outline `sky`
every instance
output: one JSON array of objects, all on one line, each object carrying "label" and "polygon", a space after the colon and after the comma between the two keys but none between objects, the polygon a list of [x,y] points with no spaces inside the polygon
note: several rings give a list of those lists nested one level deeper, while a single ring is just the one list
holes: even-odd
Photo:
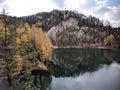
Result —
[{"label": "sky", "polygon": [[2,11],[2,9],[6,9],[6,11],[10,13],[8,14],[14,16],[20,17],[18,16],[23,16],[35,14],[39,12],[50,11],[54,10],[52,9],[67,10],[74,10],[78,12],[82,13],[86,15],[91,15],[96,17],[100,19],[101,20],[106,20],[110,21],[111,25],[114,27],[120,27],[120,0],[0,0],[0,11]]}]

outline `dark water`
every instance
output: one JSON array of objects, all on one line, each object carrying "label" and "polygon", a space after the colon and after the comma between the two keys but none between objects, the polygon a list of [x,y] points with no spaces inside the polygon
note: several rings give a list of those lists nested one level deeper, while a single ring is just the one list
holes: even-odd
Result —
[{"label": "dark water", "polygon": [[40,76],[38,78],[38,82],[39,80],[41,87],[40,85],[41,90],[120,90],[120,51],[118,50],[109,50],[91,49],[56,49],[58,50],[54,50],[53,57],[53,64],[51,65],[49,65],[49,67],[51,74]]},{"label": "dark water", "polygon": [[85,49],[60,49],[58,50],[54,50],[53,59],[53,61],[54,65],[52,69],[53,73],[52,78],[49,89],[46,90],[120,90],[120,51],[116,50],[111,50]]},{"label": "dark water", "polygon": [[49,69],[50,73],[46,72],[37,72],[35,75],[27,74],[19,79],[19,88],[14,90],[19,90],[21,87],[21,90],[63,90],[120,90],[120,50],[110,50],[92,49],[57,49],[53,51],[53,54],[52,59],[53,63],[49,64]]}]

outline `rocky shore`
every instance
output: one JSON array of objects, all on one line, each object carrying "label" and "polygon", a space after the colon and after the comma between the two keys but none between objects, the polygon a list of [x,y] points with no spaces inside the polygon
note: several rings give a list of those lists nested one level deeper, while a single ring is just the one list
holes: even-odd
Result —
[{"label": "rocky shore", "polygon": [[119,47],[110,46],[106,46],[108,47],[101,45],[103,44],[82,44],[84,45],[76,46],[53,46],[53,49],[64,48],[92,48],[105,49],[114,49]]}]

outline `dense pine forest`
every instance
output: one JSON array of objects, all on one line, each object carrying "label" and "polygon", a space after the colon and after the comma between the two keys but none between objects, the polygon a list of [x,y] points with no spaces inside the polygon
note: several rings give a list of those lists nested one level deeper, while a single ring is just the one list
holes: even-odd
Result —
[{"label": "dense pine forest", "polygon": [[[17,78],[20,74],[23,75],[24,73],[28,73],[30,72],[34,69],[42,69],[47,70],[46,66],[45,68],[46,62],[47,62],[51,60],[52,48],[52,44],[50,39],[46,32],[43,31],[42,28],[38,28],[36,24],[32,24],[32,26],[31,27],[28,23],[24,23],[21,21],[16,19],[15,21],[13,18],[14,17],[9,17],[5,11],[4,9],[0,17],[0,65],[1,71],[0,69],[0,74],[3,80],[6,78],[9,85],[11,86],[12,84],[13,78],[14,80],[16,76]],[[39,64],[41,65],[38,65]]]},{"label": "dense pine forest", "polygon": [[99,20],[99,19],[95,17],[90,15],[91,16],[86,16],[83,14],[79,13],[75,11],[61,10],[54,10],[50,12],[44,12],[38,13],[34,15],[19,17],[11,17],[10,15],[10,23],[14,24],[17,22],[15,21],[20,21],[24,23],[28,23],[31,28],[33,24],[36,24],[37,28],[39,28],[43,30],[45,32],[47,32],[52,41],[53,45],[59,47],[100,47],[102,46],[116,48],[120,47],[120,27],[115,28],[113,27],[112,26],[109,21]]},{"label": "dense pine forest", "polygon": [[17,76],[25,74],[26,72],[30,72],[34,69],[36,70],[40,70],[42,69],[46,71],[48,70],[46,66],[51,60],[52,53],[53,47],[62,48],[68,47],[73,48],[91,47],[94,48],[100,47],[105,48],[120,48],[120,27],[114,28],[111,26],[110,22],[102,20],[99,20],[98,18],[91,16],[86,16],[83,14],[79,13],[75,11],[61,10],[54,10],[50,12],[44,12],[38,13],[34,15],[19,17],[8,16],[4,9],[3,11],[0,15],[0,67],[1,69],[0,73],[5,73],[2,75],[6,75],[2,78],[4,81],[5,77],[8,82],[10,86],[11,84],[12,86],[12,80],[16,78]]}]

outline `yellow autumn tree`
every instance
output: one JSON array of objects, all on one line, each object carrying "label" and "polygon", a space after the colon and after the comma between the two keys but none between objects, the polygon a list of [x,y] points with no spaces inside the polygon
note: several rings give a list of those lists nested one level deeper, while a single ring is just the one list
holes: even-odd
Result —
[{"label": "yellow autumn tree", "polygon": [[18,73],[21,72],[23,63],[23,59],[21,55],[17,54],[15,55],[15,59],[17,63],[17,69]]},{"label": "yellow autumn tree", "polygon": [[50,58],[51,58],[52,47],[52,43],[47,33],[45,31],[43,35],[45,35],[42,37],[44,37],[43,41],[44,39],[44,43],[43,43],[46,48],[46,56],[47,58],[45,59]]},{"label": "yellow autumn tree", "polygon": [[16,43],[19,44],[24,44],[24,45],[28,43],[31,39],[31,31],[32,31],[28,23],[25,23],[24,25],[17,28],[16,31],[18,33],[19,37],[17,38],[16,39]]},{"label": "yellow autumn tree", "polygon": [[[27,53],[27,51],[31,50],[29,47],[32,46],[33,48],[32,47],[32,51],[30,51],[30,52],[34,51],[35,53],[36,54],[32,54],[29,56],[31,57],[31,55],[34,57],[34,59],[36,58],[43,62],[43,64],[46,60],[50,60],[50,59],[52,52],[52,44],[50,39],[46,32],[43,32],[42,28],[39,28],[35,25],[31,26],[33,27],[31,28],[28,23],[25,23],[24,25],[17,28],[16,31],[17,32],[19,37],[16,38],[16,42],[19,46],[20,44],[20,50],[18,51],[22,53],[19,53],[17,57],[18,67],[19,70],[23,70],[22,69],[24,65],[21,65],[28,61],[28,59],[26,59],[26,57],[25,53]],[[31,45],[28,44],[31,43]],[[37,57],[40,56],[40,58]],[[21,56],[22,59],[20,59]],[[40,50],[40,54],[39,52]],[[22,60],[22,63],[21,61]]]},{"label": "yellow autumn tree", "polygon": [[22,27],[18,27],[16,30],[17,33],[21,35],[21,34],[25,32],[25,28],[21,26]]},{"label": "yellow autumn tree", "polygon": [[10,34],[10,30],[9,32],[8,26],[5,31],[4,25],[2,21],[0,21],[0,35],[1,37],[4,36],[4,35],[6,31],[6,35],[9,36]]},{"label": "yellow autumn tree", "polygon": [[2,21],[0,19],[0,30],[3,29],[4,29]]},{"label": "yellow autumn tree", "polygon": [[38,21],[36,24],[37,27],[42,27],[42,22]]},{"label": "yellow autumn tree", "polygon": [[23,43],[21,41],[20,38],[16,38],[16,43],[20,45],[21,44]]},{"label": "yellow autumn tree", "polygon": [[29,24],[27,23],[25,23],[24,26],[27,31],[27,33],[30,40],[32,36],[32,30]]},{"label": "yellow autumn tree", "polygon": [[108,41],[107,43],[107,38],[105,38],[104,41],[104,46],[108,46],[107,45]]},{"label": "yellow autumn tree", "polygon": [[[29,52],[33,52],[30,50],[32,49],[31,36],[31,29],[28,23],[24,23],[26,24],[19,26],[16,30],[16,31],[18,35],[18,37],[16,39],[16,44],[20,45],[19,46],[19,50],[17,54],[16,59],[18,65],[17,66],[19,70],[19,71],[24,69],[23,68],[23,67],[27,67],[28,69],[29,65],[27,64],[30,64],[29,59],[28,61]],[[24,64],[27,63],[26,65]],[[31,53],[30,55],[32,55]]]},{"label": "yellow autumn tree", "polygon": [[20,50],[17,48],[17,46],[16,41],[15,43],[17,37],[18,37],[16,32],[16,28],[18,23],[15,23],[15,25],[13,25],[9,22],[10,20],[6,12],[5,11],[4,9],[1,13],[0,22],[0,60],[1,60],[5,63],[1,64],[0,63],[0,67],[2,65],[3,67],[5,76],[4,76],[8,82],[8,83],[11,87],[12,83],[12,80],[16,74],[16,70],[17,64],[15,63],[17,63],[15,58],[14,58],[16,53]]},{"label": "yellow autumn tree", "polygon": [[115,46],[116,44],[116,42],[114,36],[112,34],[108,36],[104,39],[104,46]]},{"label": "yellow autumn tree", "polygon": [[33,31],[32,35],[33,33],[32,38],[33,42],[34,40],[35,46],[35,47],[41,51],[40,56],[41,61],[44,62],[47,60],[50,60],[50,58],[52,50],[52,44],[50,39],[46,32],[42,32],[44,31],[40,28],[35,27],[35,25],[33,25],[32,30],[33,28],[32,32]]},{"label": "yellow autumn tree", "polygon": [[41,61],[44,62],[47,57],[46,58],[47,54],[47,51],[45,45],[41,45],[40,50],[41,48]]},{"label": "yellow autumn tree", "polygon": [[0,19],[0,37],[2,37],[4,33],[3,32],[4,29],[2,21]]}]

